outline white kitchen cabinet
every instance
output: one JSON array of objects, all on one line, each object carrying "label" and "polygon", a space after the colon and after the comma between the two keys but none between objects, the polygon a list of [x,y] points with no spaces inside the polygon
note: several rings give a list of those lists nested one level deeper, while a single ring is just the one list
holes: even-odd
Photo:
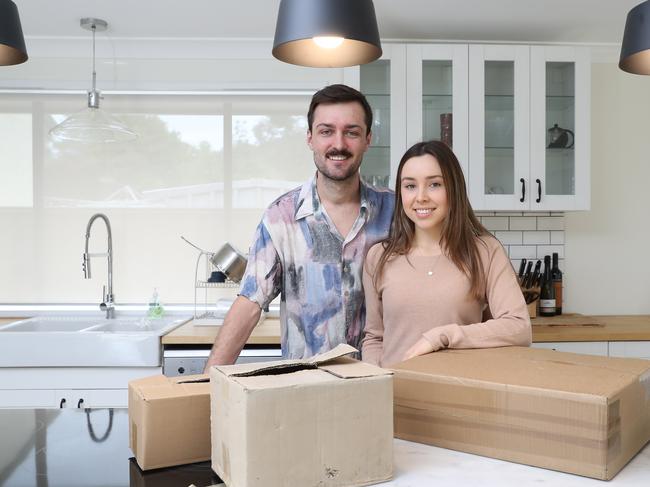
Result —
[{"label": "white kitchen cabinet", "polygon": [[367,181],[379,187],[393,187],[397,164],[406,147],[406,129],[407,125],[406,104],[406,46],[402,44],[384,44],[382,57],[375,62],[365,65],[358,71],[359,77],[356,84],[366,96],[373,110],[372,140],[361,167],[361,173]]},{"label": "white kitchen cabinet", "polygon": [[128,406],[128,382],[134,379],[162,373],[162,367],[13,367],[11,368],[0,368],[0,408],[103,408]]},{"label": "white kitchen cabinet", "polygon": [[614,357],[634,358],[638,358],[650,360],[650,341],[613,341],[609,343],[609,356]]},{"label": "white kitchen cabinet", "polygon": [[473,207],[478,210],[517,210],[521,211],[578,210],[588,209],[590,202],[590,101],[590,59],[587,47],[473,45],[469,47],[470,151],[470,195]]},{"label": "white kitchen cabinet", "polygon": [[544,342],[534,343],[530,346],[534,348],[554,350],[556,351],[573,353],[595,355],[604,356],[608,356],[608,342]]},{"label": "white kitchen cabinet", "polygon": [[34,390],[12,389],[14,390],[0,390],[0,408],[103,408],[128,407],[128,389],[90,389],[82,390],[68,389],[56,390],[52,389]]},{"label": "white kitchen cabinet", "polygon": [[[389,173],[392,186],[399,161],[404,151],[415,142],[432,139],[448,139],[464,170],[472,204],[475,210],[532,211],[556,211],[588,209],[590,204],[590,59],[588,48],[567,46],[433,44],[387,44],[383,59],[360,67],[360,88],[369,98],[374,110],[379,112],[378,123],[373,129],[380,133],[380,143],[368,152],[362,172],[374,171],[382,183]],[[390,126],[387,131],[381,112],[390,109]],[[443,128],[443,120],[452,121],[450,130]]]},{"label": "white kitchen cabinet", "polygon": [[[468,82],[469,78],[468,65],[468,46],[464,44],[447,44],[435,45],[413,44],[407,46],[407,148],[417,142],[434,139],[449,140],[466,176],[469,162],[468,151]],[[451,116],[452,121],[450,132],[444,126],[444,118]]]}]

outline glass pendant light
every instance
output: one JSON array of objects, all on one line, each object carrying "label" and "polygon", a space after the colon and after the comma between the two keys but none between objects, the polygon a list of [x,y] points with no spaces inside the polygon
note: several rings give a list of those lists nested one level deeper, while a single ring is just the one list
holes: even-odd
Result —
[{"label": "glass pendant light", "polygon": [[6,66],[19,64],[24,62],[28,59],[21,25],[18,10],[15,4],[12,0],[0,0],[0,65]]},{"label": "glass pendant light", "polygon": [[382,53],[374,6],[372,0],[282,0],[280,4],[272,53],[277,59],[292,64],[311,67],[344,67],[365,64],[378,59]]},{"label": "glass pendant light", "polygon": [[92,59],[92,89],[87,92],[87,108],[72,115],[51,129],[49,133],[54,139],[58,140],[91,143],[117,142],[134,140],[138,137],[136,133],[115,117],[99,107],[101,95],[96,87],[95,52],[95,31],[106,31],[108,24],[104,20],[92,18],[84,18],[79,22],[82,28],[92,31],[93,46]]}]

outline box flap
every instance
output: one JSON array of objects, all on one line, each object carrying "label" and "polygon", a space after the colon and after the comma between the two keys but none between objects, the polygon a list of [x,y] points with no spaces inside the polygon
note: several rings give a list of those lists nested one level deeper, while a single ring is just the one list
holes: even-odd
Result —
[{"label": "box flap", "polygon": [[286,374],[302,370],[316,369],[319,365],[346,355],[359,352],[352,346],[345,344],[341,344],[327,352],[316,355],[308,359],[285,360],[268,362],[253,363],[221,366],[214,366],[215,369],[227,376],[236,377],[244,377],[260,375],[271,375]]},{"label": "box flap", "polygon": [[392,371],[347,357],[339,357],[339,358],[329,361],[325,364],[319,365],[319,369],[329,372],[329,373],[341,378],[358,378],[389,375],[393,375]]},{"label": "box flap", "polygon": [[197,395],[202,395],[209,391],[209,376],[204,373],[199,375],[195,375],[176,377],[167,377],[163,375],[158,375],[130,381],[129,385],[145,400],[150,400],[173,397]]}]

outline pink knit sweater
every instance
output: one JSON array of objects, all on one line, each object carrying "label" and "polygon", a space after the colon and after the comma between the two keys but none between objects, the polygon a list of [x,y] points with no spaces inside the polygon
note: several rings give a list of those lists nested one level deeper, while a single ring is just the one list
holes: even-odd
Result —
[{"label": "pink knit sweater", "polygon": [[[378,260],[383,250],[380,243],[371,247],[365,261],[363,279],[366,302],[365,336],[362,343],[362,360],[382,366],[389,366],[401,362],[406,351],[423,336],[429,341],[435,350],[446,348],[486,348],[515,345],[528,346],[531,342],[531,327],[530,318],[512,266],[501,244],[493,236],[480,237],[479,250],[487,281],[485,298],[479,301],[469,295],[470,281],[446,256],[398,256],[388,261],[376,291],[372,280]],[[484,310],[488,306],[491,319],[483,321]]]}]

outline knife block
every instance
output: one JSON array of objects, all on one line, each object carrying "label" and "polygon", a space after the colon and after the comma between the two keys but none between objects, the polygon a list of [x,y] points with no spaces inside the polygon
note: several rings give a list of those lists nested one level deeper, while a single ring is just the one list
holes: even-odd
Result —
[{"label": "knife block", "polygon": [[521,287],[522,293],[525,297],[527,293],[537,293],[537,298],[531,302],[527,304],[529,314],[531,319],[537,317],[537,311],[539,300],[540,287],[535,287],[527,288]]}]

